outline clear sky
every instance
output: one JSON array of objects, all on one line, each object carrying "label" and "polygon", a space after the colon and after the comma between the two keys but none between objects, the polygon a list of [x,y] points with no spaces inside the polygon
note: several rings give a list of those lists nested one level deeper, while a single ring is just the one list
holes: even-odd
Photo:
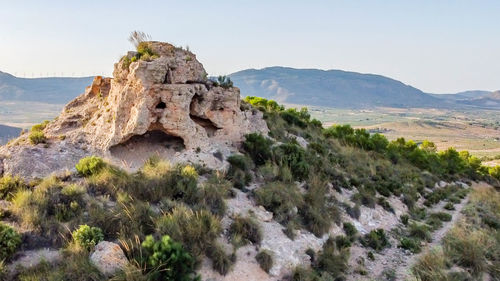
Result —
[{"label": "clear sky", "polygon": [[86,0],[82,1],[56,0],[46,1],[0,0],[0,71],[27,77],[54,76],[111,75],[114,62],[133,46],[126,40],[133,29],[149,33],[154,40],[171,42],[176,45],[189,46],[211,75],[227,74],[244,69],[279,65],[301,68],[338,69],[389,76],[428,92],[444,93],[475,89],[500,90],[500,1],[424,0],[334,1],[304,0],[204,1],[138,1]]}]

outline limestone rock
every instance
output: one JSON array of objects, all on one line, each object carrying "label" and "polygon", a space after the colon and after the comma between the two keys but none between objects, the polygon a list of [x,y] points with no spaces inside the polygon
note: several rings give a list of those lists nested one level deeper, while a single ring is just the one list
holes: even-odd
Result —
[{"label": "limestone rock", "polygon": [[[167,43],[157,42],[148,42],[150,48],[158,57],[145,60],[132,58],[137,54],[131,51],[114,66],[113,78],[95,77],[92,85],[87,88],[84,93],[66,105],[59,117],[48,125],[43,131],[48,139],[47,143],[34,146],[29,143],[27,133],[7,146],[0,149],[0,159],[4,158],[3,169],[5,173],[14,173],[32,177],[32,173],[41,176],[57,170],[71,168],[84,155],[95,154],[106,157],[116,164],[133,169],[141,166],[146,159],[153,155],[168,159],[172,162],[197,162],[212,168],[221,168],[225,162],[215,157],[215,150],[226,156],[237,150],[245,134],[256,132],[267,134],[268,129],[260,111],[242,109],[239,89],[235,87],[222,87],[207,79],[205,70],[194,54]],[[59,150],[70,151],[64,157],[54,156]],[[35,151],[41,156],[29,160],[28,155]],[[44,161],[45,157],[54,160]]]},{"label": "limestone rock", "polygon": [[121,248],[116,244],[111,242],[103,241],[97,244],[93,252],[90,257],[91,262],[98,268],[100,272],[109,277],[114,275],[125,267],[129,263]]}]

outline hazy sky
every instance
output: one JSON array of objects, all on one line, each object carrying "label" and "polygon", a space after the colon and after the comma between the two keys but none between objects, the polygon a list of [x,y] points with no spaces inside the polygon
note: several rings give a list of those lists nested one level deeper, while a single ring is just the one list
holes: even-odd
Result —
[{"label": "hazy sky", "polygon": [[54,76],[111,75],[114,62],[133,46],[126,40],[132,30],[142,30],[152,35],[153,39],[190,47],[211,75],[226,74],[248,68],[261,68],[275,65],[305,68],[338,69],[389,76],[428,92],[443,93],[473,89],[500,90],[500,1],[402,0],[356,1],[309,0],[197,1],[53,1],[0,0],[0,70],[21,76]]}]

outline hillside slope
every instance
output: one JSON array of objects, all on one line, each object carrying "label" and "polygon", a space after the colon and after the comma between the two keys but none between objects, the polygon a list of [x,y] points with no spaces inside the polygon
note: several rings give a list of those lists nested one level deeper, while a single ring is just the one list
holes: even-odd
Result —
[{"label": "hillside slope", "polygon": [[3,125],[0,124],[0,145],[4,144],[5,143],[10,139],[14,137],[19,136],[21,129],[19,128]]},{"label": "hillside slope", "polygon": [[297,69],[281,67],[271,67],[258,70],[254,69],[245,70],[231,74],[230,77],[241,90],[242,96],[256,95],[286,103],[324,106],[341,108],[346,107],[360,107],[389,106],[393,107],[438,106],[442,101],[419,90],[395,80],[380,75],[366,74],[337,70]]},{"label": "hillside slope", "polygon": [[31,101],[60,104],[65,104],[84,91],[86,86],[92,82],[93,77],[69,78],[30,78],[20,78],[0,71],[0,101]]}]

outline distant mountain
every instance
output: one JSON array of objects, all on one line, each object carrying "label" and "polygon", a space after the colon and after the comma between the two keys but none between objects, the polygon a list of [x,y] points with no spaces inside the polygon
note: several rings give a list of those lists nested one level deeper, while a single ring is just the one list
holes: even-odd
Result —
[{"label": "distant mountain", "polygon": [[85,90],[85,87],[91,84],[93,77],[71,78],[19,78],[4,72],[0,72],[0,101],[32,101],[48,103],[63,104],[67,103]]},{"label": "distant mountain", "polygon": [[491,92],[487,94],[481,95],[475,98],[462,99],[457,101],[457,103],[474,106],[478,107],[489,108],[496,108],[500,109],[500,91],[495,91],[497,92]]},{"label": "distant mountain", "polygon": [[430,94],[433,96],[441,99],[458,100],[465,100],[469,99],[480,98],[492,93],[489,91],[473,90],[471,91],[467,91],[451,94]]},{"label": "distant mountain", "polygon": [[437,106],[444,101],[425,93],[420,90],[393,79],[378,75],[366,74],[336,70],[300,69],[281,67],[270,67],[258,70],[254,69],[240,71],[229,75],[244,96],[253,95],[264,97],[287,103],[323,106],[340,108],[345,107],[362,107],[385,106],[396,107]]},{"label": "distant mountain", "polygon": [[9,140],[20,135],[21,130],[20,128],[12,127],[0,124],[0,145],[4,144],[5,143]]}]

